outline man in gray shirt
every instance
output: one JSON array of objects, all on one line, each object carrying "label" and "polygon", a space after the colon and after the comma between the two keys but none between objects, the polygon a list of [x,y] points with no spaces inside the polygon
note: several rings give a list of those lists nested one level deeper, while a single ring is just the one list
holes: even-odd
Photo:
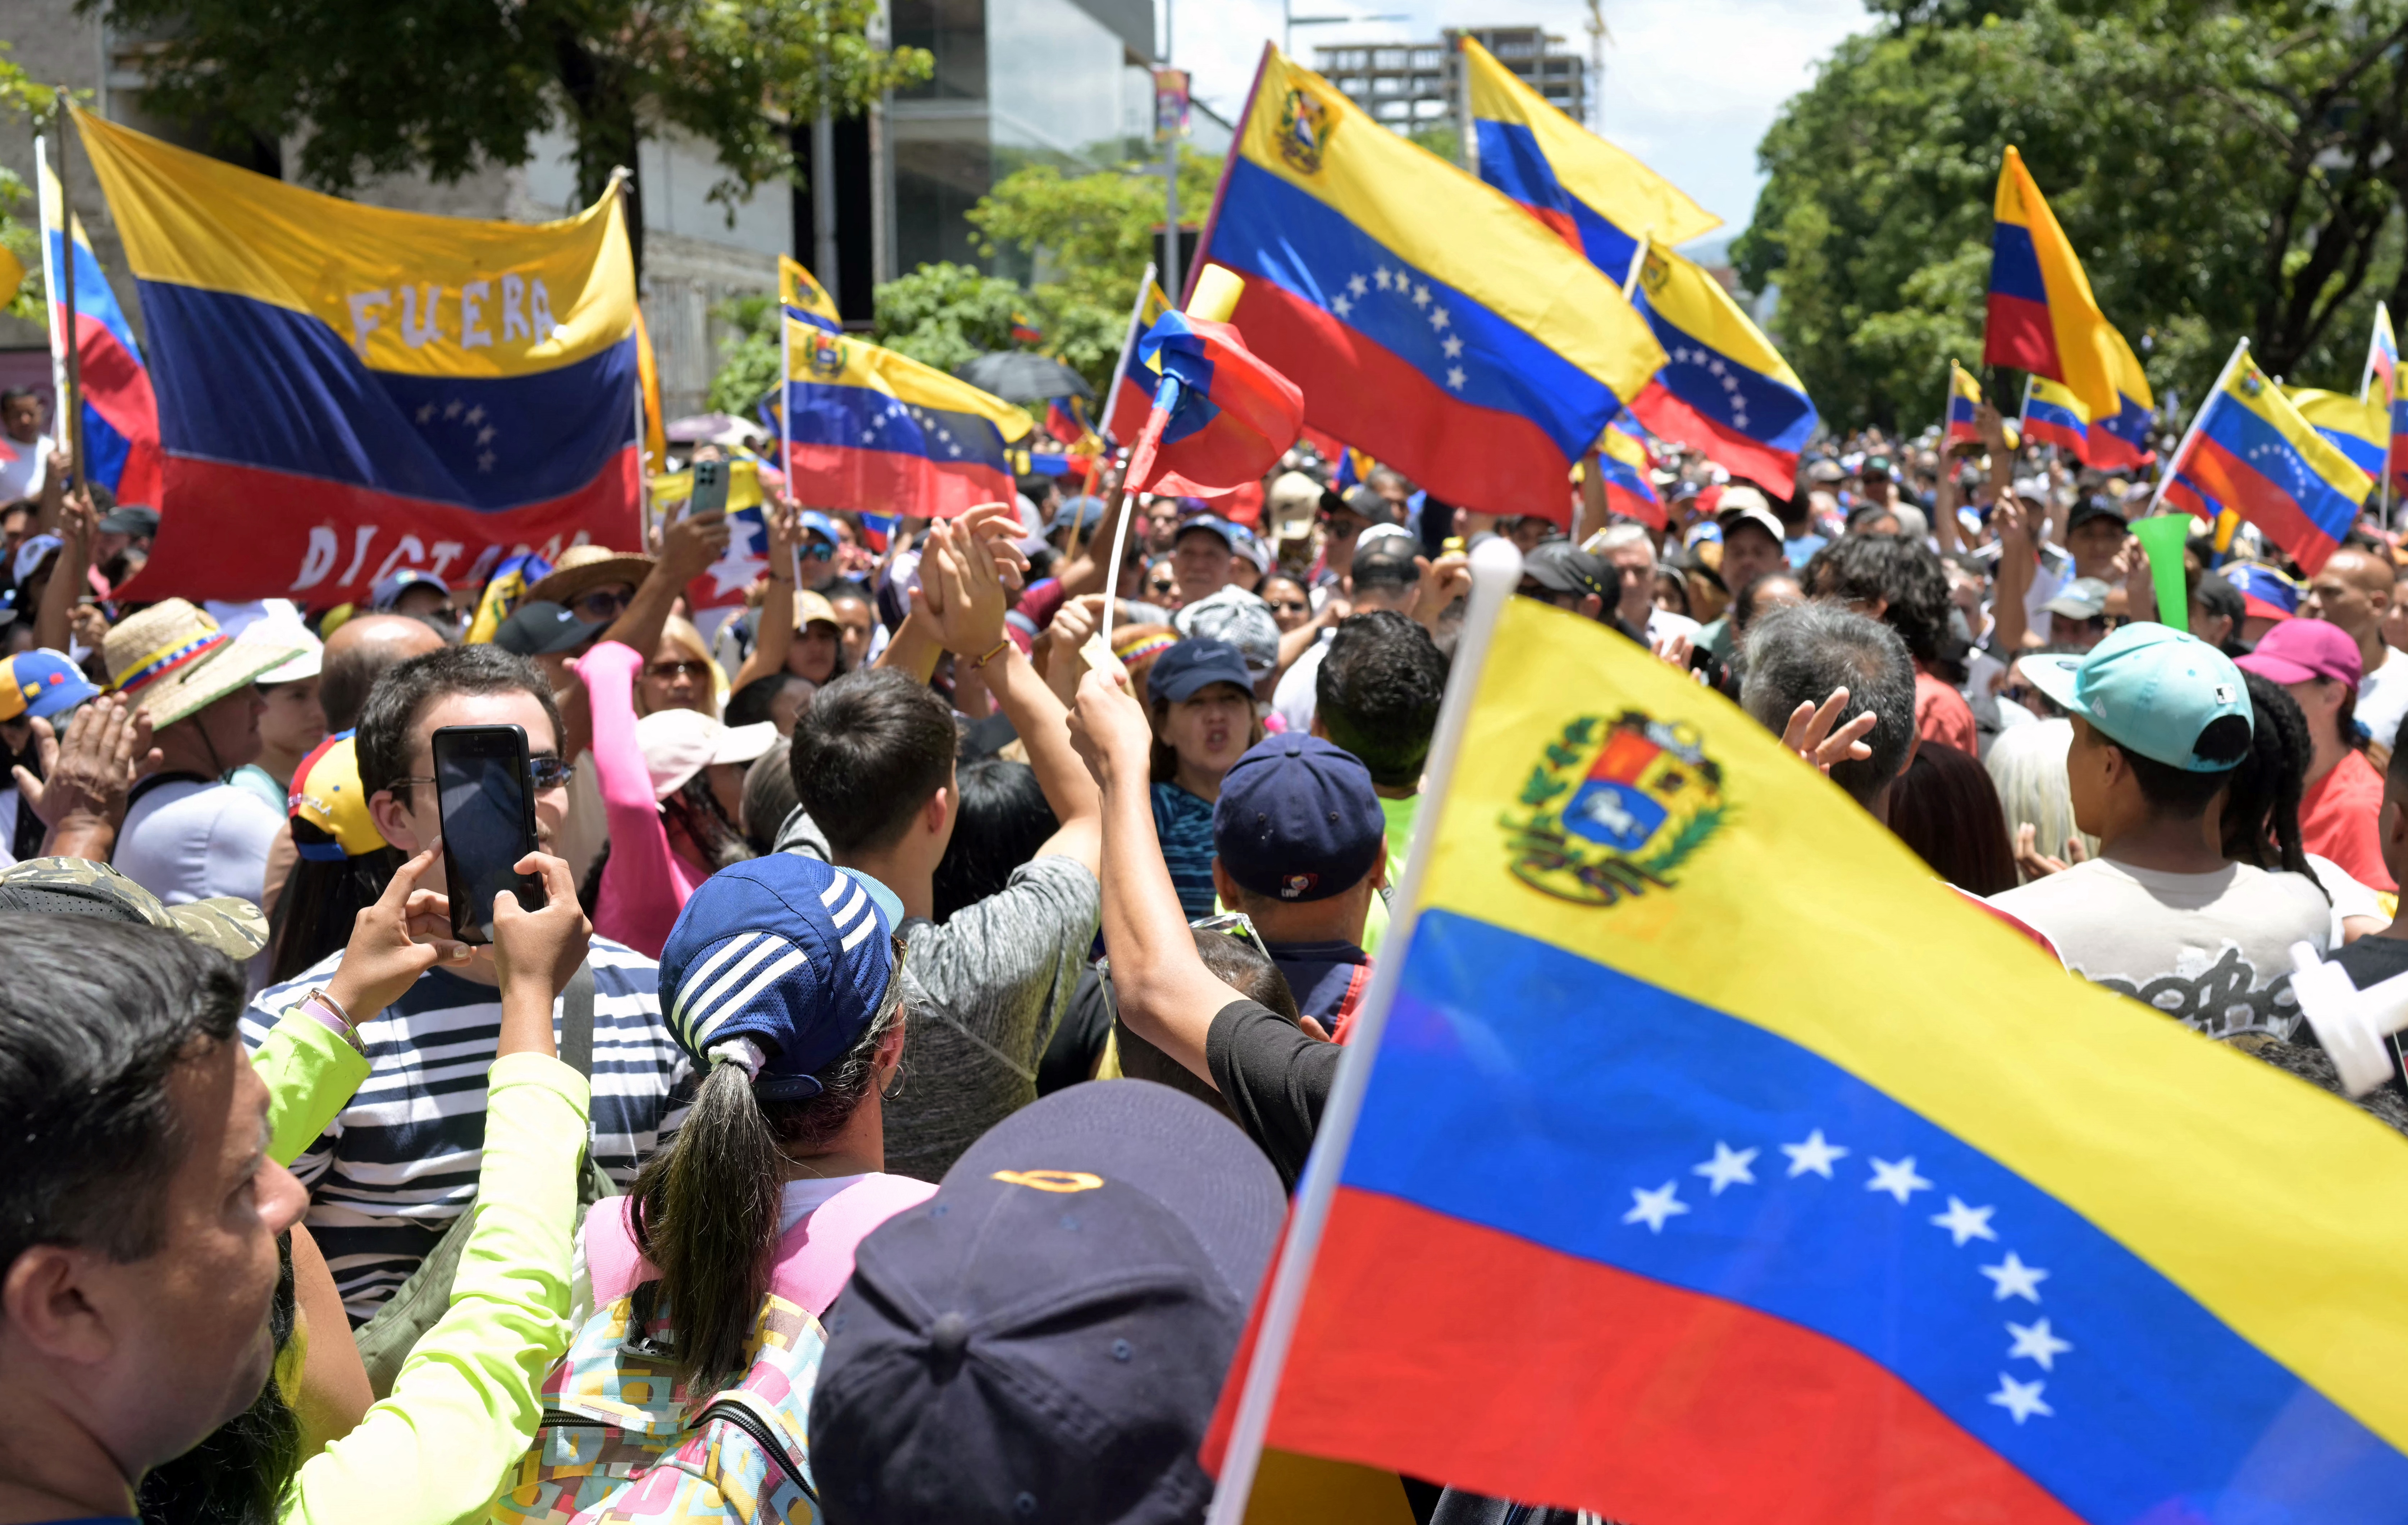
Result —
[{"label": "man in gray shirt", "polygon": [[[1092,777],[1070,747],[1064,705],[1003,633],[1004,602],[989,530],[1009,524],[999,506],[976,510],[932,531],[921,565],[923,595],[875,669],[848,675],[822,689],[796,726],[789,757],[800,808],[781,833],[779,848],[826,858],[892,891],[888,913],[907,948],[903,965],[907,1033],[901,1080],[884,1103],[887,1170],[934,1181],[990,1126],[1036,1098],[1036,1067],[1068,1001],[1098,928],[1099,796]],[[925,685],[939,652],[954,652],[957,677],[974,670],[1018,733],[1059,828],[996,893],[934,922],[933,876],[956,823],[956,728],[951,706]]]}]

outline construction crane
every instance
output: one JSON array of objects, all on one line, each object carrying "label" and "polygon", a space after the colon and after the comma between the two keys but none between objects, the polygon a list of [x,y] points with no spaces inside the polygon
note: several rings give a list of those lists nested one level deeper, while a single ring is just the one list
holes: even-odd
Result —
[{"label": "construction crane", "polygon": [[1590,40],[1590,54],[1587,96],[1591,128],[1601,135],[1603,130],[1602,86],[1604,76],[1604,49],[1611,37],[1602,14],[1601,0],[1586,0],[1588,17],[1586,28]]}]

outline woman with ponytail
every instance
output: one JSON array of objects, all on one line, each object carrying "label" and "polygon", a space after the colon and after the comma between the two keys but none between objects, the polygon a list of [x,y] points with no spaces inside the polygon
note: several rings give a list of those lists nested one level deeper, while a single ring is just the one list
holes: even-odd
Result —
[{"label": "woman with ponytail", "polygon": [[690,1387],[714,1385],[745,1367],[747,1340],[770,1292],[819,1317],[852,1276],[853,1246],[882,1221],[934,1194],[932,1184],[885,1174],[882,1097],[898,1085],[904,1052],[899,902],[877,882],[815,860],[780,852],[723,870],[697,887],[669,935],[661,961],[661,999],[677,1040],[705,1074],[678,1135],[644,1166],[632,1194],[598,1204],[585,1225],[584,1252],[595,1307],[634,1293],[635,1317],[656,1341],[673,1347],[680,1377]]}]

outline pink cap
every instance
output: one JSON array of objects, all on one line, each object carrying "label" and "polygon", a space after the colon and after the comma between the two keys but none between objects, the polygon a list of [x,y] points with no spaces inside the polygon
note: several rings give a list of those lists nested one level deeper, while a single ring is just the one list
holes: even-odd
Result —
[{"label": "pink cap", "polygon": [[2317,678],[2332,679],[2357,686],[2362,675],[2362,660],[2357,641],[2337,626],[2321,619],[2291,619],[2269,630],[2251,653],[2236,660],[2240,667],[2278,683],[2288,684]]}]

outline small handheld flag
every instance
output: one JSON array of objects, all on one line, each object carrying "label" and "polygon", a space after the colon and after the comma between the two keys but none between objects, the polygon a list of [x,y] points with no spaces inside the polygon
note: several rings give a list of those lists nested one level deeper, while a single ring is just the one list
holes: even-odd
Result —
[{"label": "small handheld flag", "polygon": [[2402,395],[2398,371],[2400,351],[2386,304],[2377,301],[2365,372],[2361,386],[2360,400],[2382,405],[2388,420],[2388,454],[2389,486],[2395,492],[2408,487],[2408,398]]},{"label": "small handheld flag", "polygon": [[1946,417],[1945,438],[1948,444],[1978,441],[1980,437],[1977,410],[1984,400],[1978,380],[1953,360],[1950,363],[1949,394]]},{"label": "small handheld flag", "polygon": [[2311,424],[2257,366],[2243,339],[2238,344],[2220,378],[2204,399],[2173,459],[2167,488],[2177,476],[2207,498],[2239,512],[2313,577],[2350,529],[2374,481]]},{"label": "small handheld flag", "polygon": [[[1219,495],[1261,477],[1297,438],[1303,425],[1303,395],[1296,385],[1251,353],[1236,327],[1190,313],[1167,312],[1140,342],[1139,358],[1162,373],[1152,410],[1131,457],[1126,481],[1130,492],[1166,492],[1182,495]],[[1208,269],[1197,285],[1194,306],[1200,311],[1227,311],[1237,304],[1239,281],[1225,269]]]},{"label": "small handheld flag", "polygon": [[1609,511],[1661,530],[1667,526],[1666,509],[1651,477],[1649,460],[1637,421],[1627,412],[1618,416],[1601,437],[1596,455]]},{"label": "small handheld flag", "polygon": [[1164,314],[1171,310],[1171,303],[1154,278],[1154,267],[1150,264],[1140,285],[1105,405],[1104,433],[1116,445],[1132,445],[1144,427],[1153,404],[1153,378],[1137,356],[1138,342]]},{"label": "small handheld flag", "polygon": [[2113,331],[2097,306],[2082,266],[2014,146],[2005,149],[1994,205],[1993,247],[1983,363],[2014,367],[2063,383],[2095,418],[2112,418],[2120,411],[2105,334]]},{"label": "small handheld flag", "polygon": [[842,321],[833,298],[805,266],[791,257],[781,254],[780,259],[780,285],[781,305],[789,315],[810,325],[832,333],[842,333]]},{"label": "small handheld flag", "polygon": [[2081,462],[2088,459],[2089,417],[2080,399],[2060,384],[2037,376],[2028,376],[2022,421],[2023,435],[2029,441],[2057,446]]},{"label": "small handheld flag", "polygon": [[1631,403],[1630,409],[1656,435],[1691,444],[1731,473],[1748,477],[1784,501],[1792,494],[1800,451],[1819,420],[1799,378],[1727,291],[1698,265],[1667,249],[1649,245],[1632,298],[1670,357],[1667,363]]},{"label": "small handheld flag", "polygon": [[[104,274],[79,218],[75,218],[69,240],[64,197],[46,155],[39,155],[39,204],[44,232],[43,257],[53,351],[72,341],[78,356],[85,476],[111,490],[120,502],[157,507],[163,500],[164,474],[158,407],[140,347]],[[64,282],[57,275],[70,257],[75,261],[74,314],[64,311]]]}]

